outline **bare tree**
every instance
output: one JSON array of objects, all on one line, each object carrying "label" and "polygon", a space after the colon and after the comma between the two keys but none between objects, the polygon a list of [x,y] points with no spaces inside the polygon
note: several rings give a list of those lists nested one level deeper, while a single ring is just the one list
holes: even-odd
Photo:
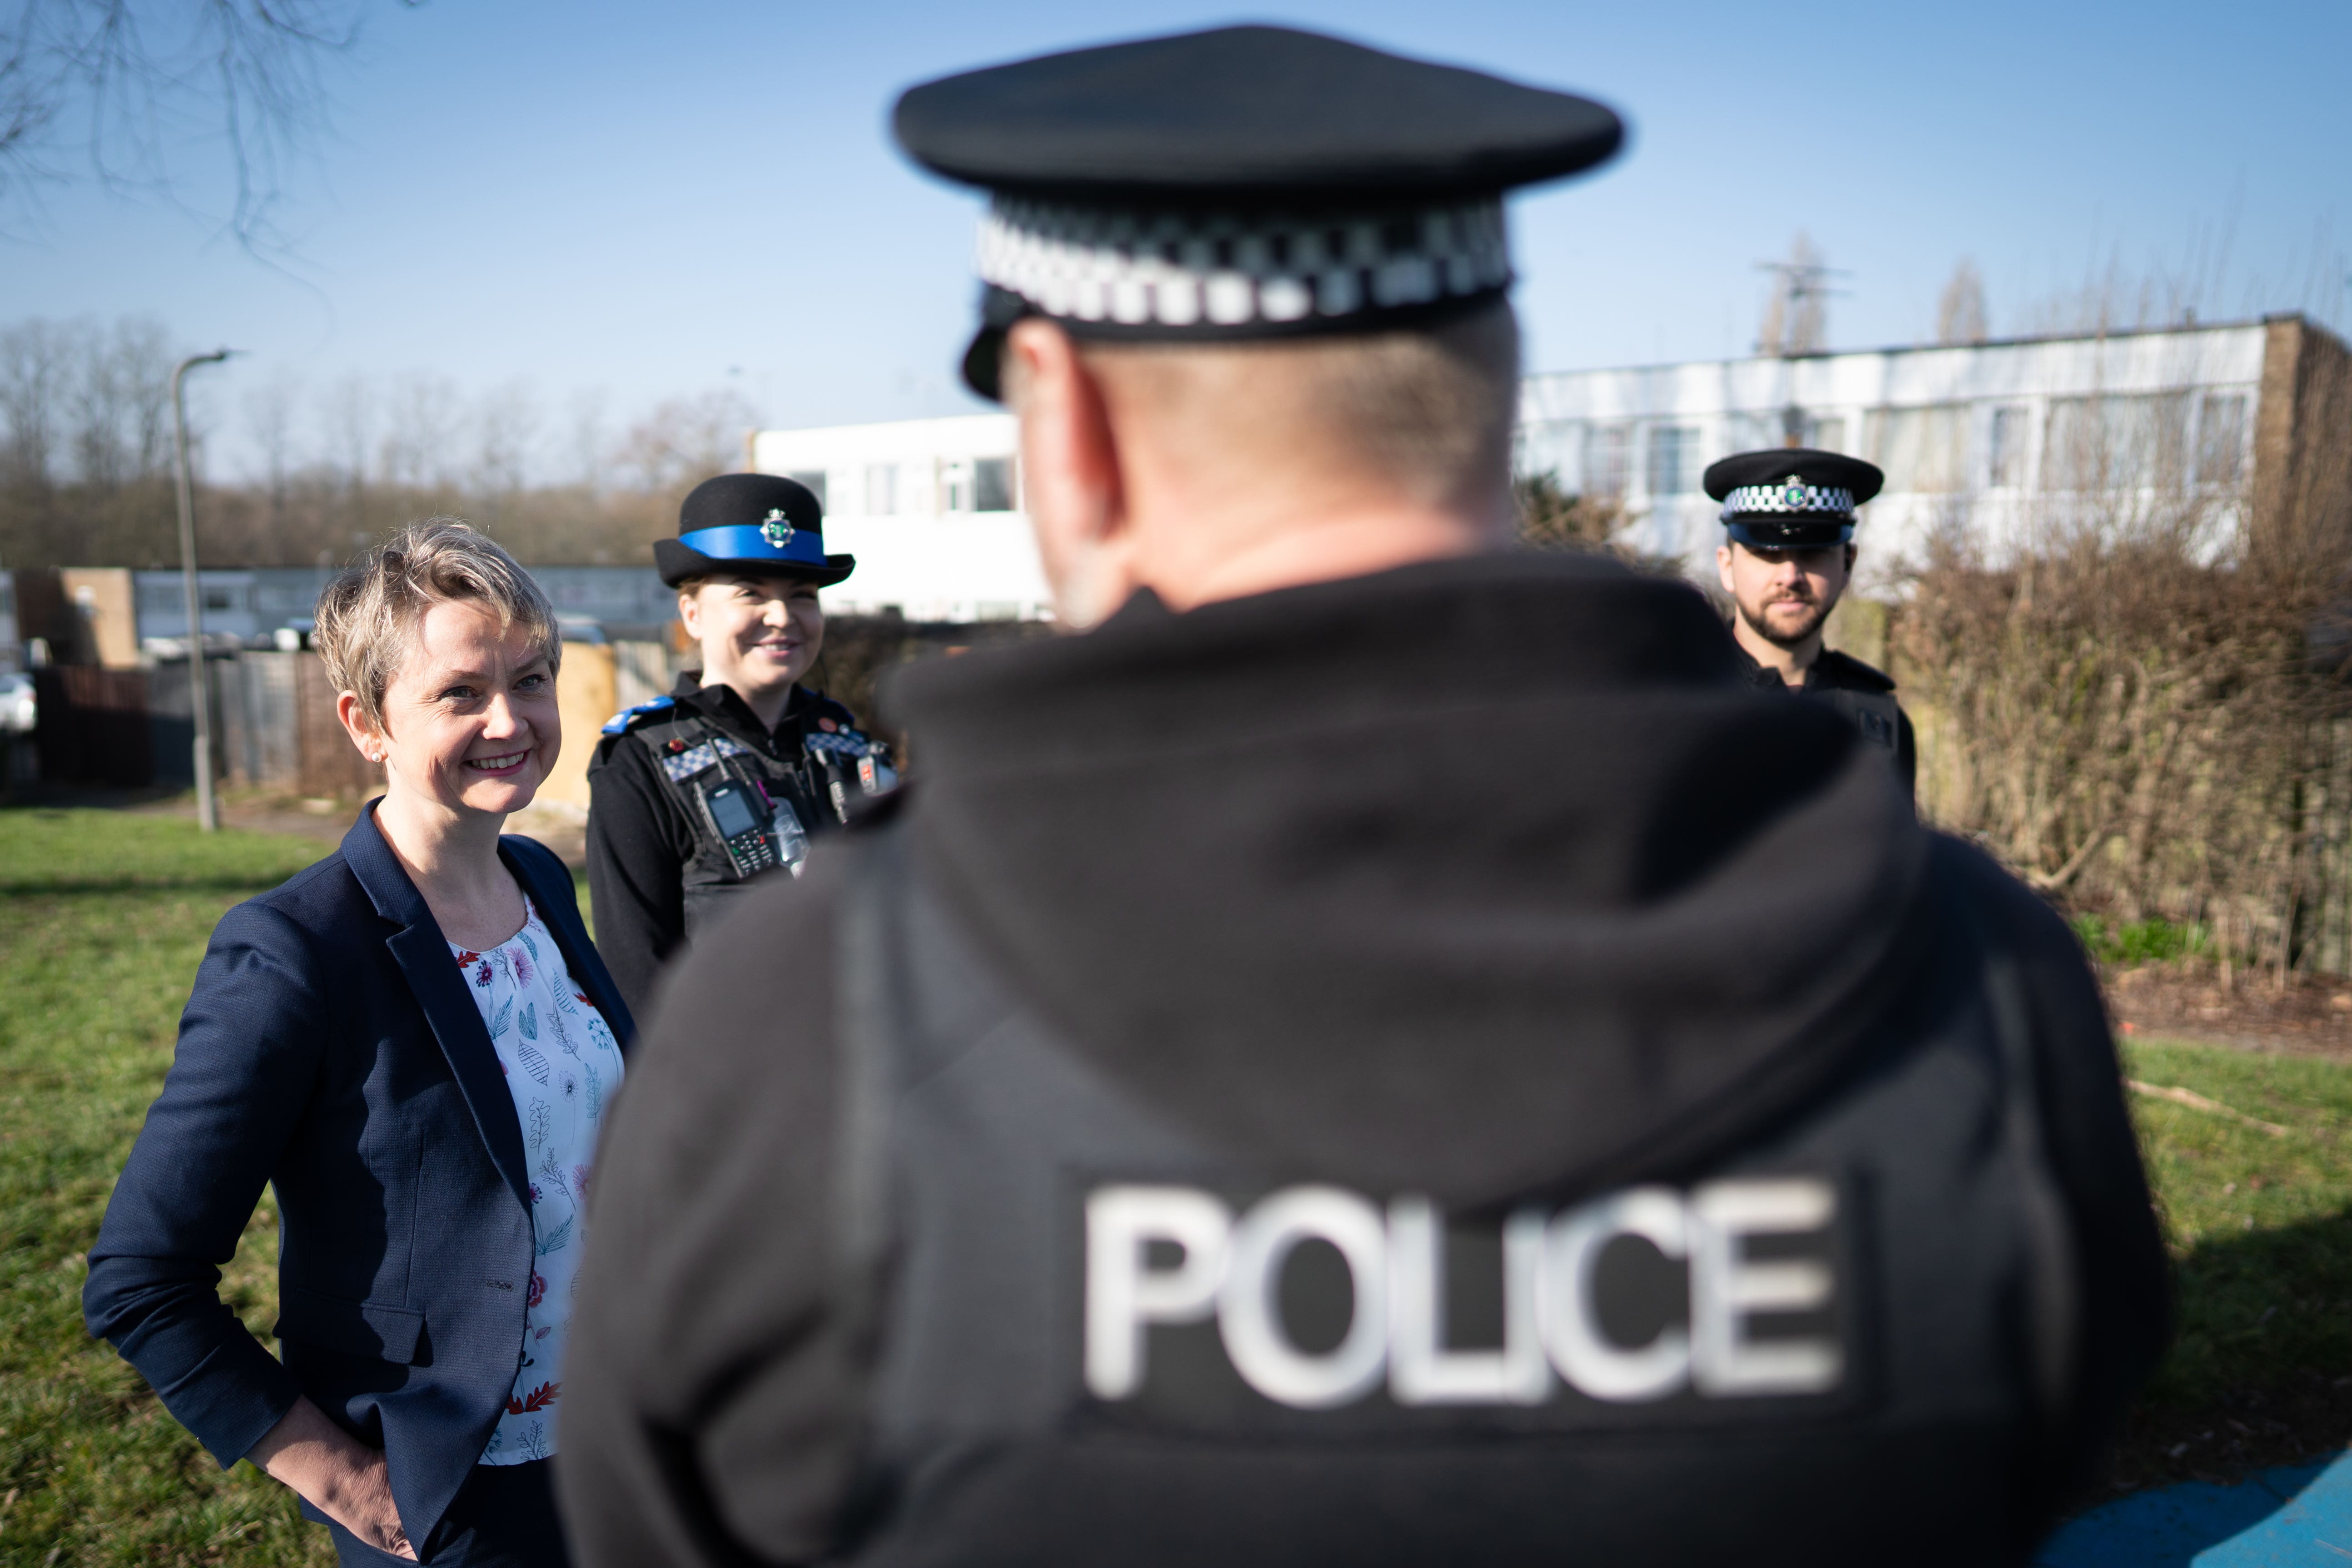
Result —
[{"label": "bare tree", "polygon": [[76,330],[78,371],[72,379],[68,408],[72,426],[69,446],[76,476],[85,484],[109,490],[161,472],[167,458],[168,379],[174,357],[165,328],[152,319],[130,319],[117,323],[111,333],[89,325]]},{"label": "bare tree", "polygon": [[54,323],[34,319],[0,331],[0,426],[5,426],[5,445],[0,445],[7,490],[22,505],[31,494],[45,490],[55,479],[55,455],[68,355],[67,334]]},{"label": "bare tree", "polygon": [[450,380],[416,372],[398,379],[384,400],[385,427],[380,449],[380,468],[387,483],[421,490],[450,489],[455,467],[453,447],[460,415],[460,397]]},{"label": "bare tree", "polygon": [[746,398],[732,388],[719,388],[693,397],[666,399],[631,428],[622,449],[621,465],[634,473],[642,490],[665,493],[682,491],[707,478],[734,469],[741,463],[745,436],[757,423],[757,415]]},{"label": "bare tree", "polygon": [[343,377],[329,393],[323,405],[325,434],[329,448],[326,458],[329,467],[341,474],[354,495],[364,489],[372,471],[371,456],[375,422],[375,398],[364,376],[354,374]]},{"label": "bare tree", "polygon": [[40,184],[69,180],[68,162],[81,162],[100,183],[171,192],[176,184],[171,153],[199,139],[216,139],[226,145],[234,175],[230,228],[248,248],[266,237],[284,170],[326,118],[325,62],[353,46],[371,0],[16,0],[12,24],[0,37],[0,209],[29,210]]},{"label": "bare tree", "polygon": [[492,522],[505,515],[528,484],[533,466],[533,450],[541,418],[535,396],[527,384],[517,380],[491,390],[482,398],[473,419],[476,452],[469,489],[482,500]]},{"label": "bare tree", "polygon": [[1963,258],[1958,263],[1939,299],[1937,342],[1942,344],[1971,344],[1985,342],[1988,332],[1984,282],[1971,258]]},{"label": "bare tree", "polygon": [[604,489],[610,453],[606,420],[607,393],[601,387],[577,390],[570,399],[567,451],[570,471],[567,478],[592,496]]},{"label": "bare tree", "polygon": [[300,395],[300,382],[289,373],[283,372],[247,390],[244,395],[243,406],[247,431],[261,458],[272,524],[282,524],[288,508],[289,479],[293,465],[293,413]]}]

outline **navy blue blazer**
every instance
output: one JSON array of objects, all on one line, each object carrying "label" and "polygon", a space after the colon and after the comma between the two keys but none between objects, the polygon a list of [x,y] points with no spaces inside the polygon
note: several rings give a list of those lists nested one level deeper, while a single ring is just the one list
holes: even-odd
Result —
[{"label": "navy blue blazer", "polygon": [[[373,802],[331,856],[229,912],[215,930],[183,1018],[173,1064],[112,1194],[90,1260],[83,1303],[90,1331],[111,1342],[226,1469],[249,1450],[304,1394],[352,1434],[385,1450],[394,1498],[411,1540],[423,1543],[477,1462],[509,1397],[520,1361],[534,1247],[522,1130],[488,1035],[436,920],[379,833]],[[573,982],[597,1005],[625,1053],[635,1030],[624,1002],[586,934],[566,867],[533,839],[504,837],[499,851],[562,948]],[[241,1325],[215,1289],[267,1181],[281,1211],[279,1361]]]}]

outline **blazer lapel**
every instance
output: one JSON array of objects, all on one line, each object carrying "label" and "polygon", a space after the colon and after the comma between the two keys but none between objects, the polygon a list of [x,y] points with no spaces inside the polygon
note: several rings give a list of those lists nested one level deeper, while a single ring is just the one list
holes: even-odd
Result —
[{"label": "blazer lapel", "polygon": [[610,1027],[625,1060],[634,1044],[635,1022],[594,948],[577,912],[577,899],[567,868],[541,844],[516,836],[504,836],[499,843],[502,859],[525,888],[563,952],[570,976],[586,993]]},{"label": "blazer lapel", "polygon": [[426,904],[388,847],[373,820],[376,803],[372,801],[342,841],[345,859],[382,917],[403,927],[385,941],[425,1016],[465,1098],[491,1160],[527,1212],[530,1208],[527,1157],[515,1104],[478,1008]]}]

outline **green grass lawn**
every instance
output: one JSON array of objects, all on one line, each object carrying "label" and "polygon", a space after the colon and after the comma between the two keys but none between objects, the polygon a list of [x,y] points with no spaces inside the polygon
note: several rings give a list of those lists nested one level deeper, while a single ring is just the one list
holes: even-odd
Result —
[{"label": "green grass lawn", "polygon": [[[228,832],[207,837],[179,818],[121,813],[0,810],[0,1564],[333,1563],[325,1532],[299,1520],[289,1493],[247,1465],[222,1473],[110,1350],[85,1335],[79,1300],[91,1244],[111,1184],[168,1065],[178,1015],[211,929],[227,907],[319,858],[326,847],[310,840]],[[265,1333],[275,1320],[274,1211],[265,1198],[225,1279],[225,1294],[250,1327]]]},{"label": "green grass lawn", "polygon": [[[225,909],[320,857],[319,842],[226,831],[207,839],[181,818],[121,813],[0,809],[0,1565],[332,1563],[324,1532],[299,1522],[290,1495],[245,1465],[221,1473],[109,1349],[85,1337],[78,1307],[84,1264],[109,1189],[168,1066],[176,1019],[208,932]],[[2132,1077],[2182,1089],[2289,1131],[2277,1137],[2219,1113],[2137,1096],[2134,1103],[2180,1271],[2181,1336],[2134,1423],[2121,1473],[2141,1482],[2239,1468],[2352,1437],[2352,1067],[2153,1041],[2126,1047]],[[224,1290],[249,1327],[265,1333],[274,1318],[273,1215],[266,1202],[227,1276]]]}]

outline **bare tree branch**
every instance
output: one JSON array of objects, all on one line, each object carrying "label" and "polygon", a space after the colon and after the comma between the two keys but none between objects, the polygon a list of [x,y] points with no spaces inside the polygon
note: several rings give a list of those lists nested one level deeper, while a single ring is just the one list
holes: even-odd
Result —
[{"label": "bare tree branch", "polygon": [[17,0],[0,39],[0,224],[37,211],[40,188],[88,178],[102,185],[176,198],[189,186],[189,148],[210,142],[225,153],[233,187],[226,226],[248,250],[277,244],[272,219],[288,170],[326,127],[330,99],[324,64],[353,48],[373,0]]}]

